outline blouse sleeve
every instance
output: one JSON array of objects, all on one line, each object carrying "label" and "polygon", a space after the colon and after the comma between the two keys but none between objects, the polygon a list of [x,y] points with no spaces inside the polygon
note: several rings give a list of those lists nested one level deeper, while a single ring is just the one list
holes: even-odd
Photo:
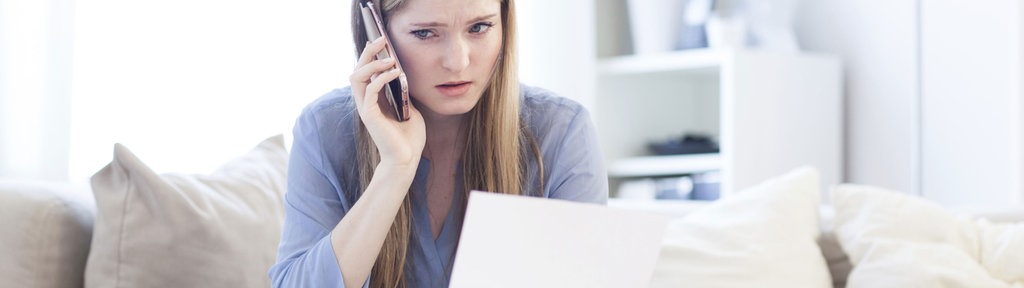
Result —
[{"label": "blouse sleeve", "polygon": [[556,145],[553,161],[544,164],[551,170],[547,186],[549,190],[548,197],[573,201],[606,204],[608,196],[608,179],[594,126],[586,109],[580,107],[568,123],[560,143]]},{"label": "blouse sleeve", "polygon": [[[319,124],[314,113],[307,109],[298,119],[293,130],[294,138],[288,166],[287,192],[285,196],[285,219],[276,263],[268,272],[274,287],[344,287],[343,278],[330,239],[330,233],[352,205],[340,197],[342,191],[336,177],[329,177],[325,167],[327,162],[321,143]],[[363,283],[363,287],[368,287],[369,279]]]}]

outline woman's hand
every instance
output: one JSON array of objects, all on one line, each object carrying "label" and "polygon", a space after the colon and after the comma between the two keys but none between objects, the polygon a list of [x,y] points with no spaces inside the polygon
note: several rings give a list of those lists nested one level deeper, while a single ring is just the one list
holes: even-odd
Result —
[{"label": "woman's hand", "polygon": [[386,42],[382,37],[367,44],[359,58],[354,71],[350,78],[353,95],[360,117],[379,150],[381,158],[381,165],[391,165],[413,169],[417,168],[425,143],[425,126],[423,118],[419,111],[409,102],[409,111],[410,117],[408,121],[399,122],[382,89],[389,82],[397,78],[400,73],[399,69],[395,69],[394,57],[382,60],[374,60],[374,56],[384,48]]}]

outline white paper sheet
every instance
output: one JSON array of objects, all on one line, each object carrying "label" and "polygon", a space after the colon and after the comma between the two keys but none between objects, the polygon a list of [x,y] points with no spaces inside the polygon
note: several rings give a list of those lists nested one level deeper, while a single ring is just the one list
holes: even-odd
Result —
[{"label": "white paper sheet", "polygon": [[660,248],[661,239],[670,217],[649,213],[609,208],[604,206],[549,199],[504,195],[473,191],[470,197],[449,287],[648,287]]}]

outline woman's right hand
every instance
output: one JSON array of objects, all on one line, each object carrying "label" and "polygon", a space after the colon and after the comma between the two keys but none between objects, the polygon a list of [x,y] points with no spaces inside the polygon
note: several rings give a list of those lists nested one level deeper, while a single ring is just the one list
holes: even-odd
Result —
[{"label": "woman's right hand", "polygon": [[382,37],[367,44],[359,58],[354,71],[350,78],[352,93],[361,120],[366,127],[380,153],[381,159],[381,165],[395,165],[395,167],[405,167],[414,170],[418,165],[425,143],[425,125],[422,115],[410,101],[409,106],[409,120],[399,122],[382,90],[386,84],[399,76],[399,69],[395,68],[394,57],[382,60],[375,60],[374,56],[384,48],[386,42]]}]

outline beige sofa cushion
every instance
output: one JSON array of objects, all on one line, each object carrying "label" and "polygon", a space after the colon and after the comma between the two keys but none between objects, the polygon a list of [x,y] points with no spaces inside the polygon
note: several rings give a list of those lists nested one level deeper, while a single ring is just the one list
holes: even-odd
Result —
[{"label": "beige sofa cushion", "polygon": [[283,195],[285,188],[288,156],[281,135],[268,139],[243,156],[231,161],[210,175],[157,174],[122,145],[115,145],[113,161],[91,178],[98,209],[94,235],[85,275],[86,287],[268,287],[270,283],[266,273],[274,261],[283,219]]},{"label": "beige sofa cushion", "polygon": [[37,287],[41,288],[74,287],[83,287],[83,273],[88,255],[95,211],[95,207],[87,187],[48,183],[0,180],[0,226],[4,228],[0,235],[0,287]]}]

